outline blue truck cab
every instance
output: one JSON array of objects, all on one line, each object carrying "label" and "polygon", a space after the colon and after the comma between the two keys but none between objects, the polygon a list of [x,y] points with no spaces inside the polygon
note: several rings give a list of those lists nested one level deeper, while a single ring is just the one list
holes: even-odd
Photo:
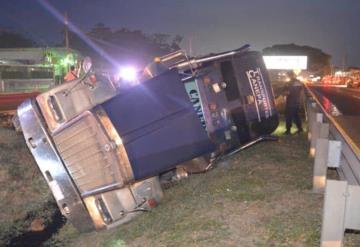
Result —
[{"label": "blue truck cab", "polygon": [[[191,60],[187,59],[179,63],[166,64],[165,59],[159,64],[148,66],[143,72],[154,72],[134,86],[121,88],[118,83],[103,75],[92,72],[88,69],[85,75],[78,79],[55,87],[33,99],[28,99],[19,106],[17,113],[24,138],[62,213],[75,226],[81,231],[108,229],[128,221],[143,212],[148,211],[159,203],[162,197],[162,190],[158,176],[180,166],[191,171],[191,160],[201,160],[206,163],[211,158],[218,157],[242,146],[261,136],[270,134],[277,127],[278,119],[269,78],[260,53],[240,50],[198,58]],[[207,170],[206,164],[196,171]]]}]

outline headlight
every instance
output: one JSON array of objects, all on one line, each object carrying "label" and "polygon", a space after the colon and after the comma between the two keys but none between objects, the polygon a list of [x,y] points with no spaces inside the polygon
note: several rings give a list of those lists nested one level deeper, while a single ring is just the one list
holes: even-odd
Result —
[{"label": "headlight", "polygon": [[137,70],[133,67],[122,67],[124,68],[120,68],[119,73],[119,79],[124,81],[136,83],[138,79],[138,74]]}]

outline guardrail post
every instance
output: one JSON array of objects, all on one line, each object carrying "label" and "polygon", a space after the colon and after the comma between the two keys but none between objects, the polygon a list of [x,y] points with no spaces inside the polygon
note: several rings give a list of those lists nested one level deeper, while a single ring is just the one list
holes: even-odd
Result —
[{"label": "guardrail post", "polygon": [[327,164],[329,145],[329,140],[320,138],[321,139],[317,139],[316,145],[316,149],[314,165],[313,178],[313,191],[316,192],[323,192],[325,188],[326,180],[327,168]]},{"label": "guardrail post", "polygon": [[329,142],[328,159],[328,164],[327,162],[328,167],[335,168],[339,168],[341,163],[341,159],[342,145],[341,141],[330,140]]},{"label": "guardrail post", "polygon": [[307,98],[306,105],[306,117],[308,122],[310,122],[311,114],[312,113],[314,108],[316,107],[316,103],[310,98]]},{"label": "guardrail post", "polygon": [[311,140],[311,134],[314,128],[314,125],[317,123],[323,123],[323,114],[321,113],[313,112],[311,117],[312,121],[312,122],[309,123],[309,140]]},{"label": "guardrail post", "polygon": [[345,229],[360,230],[360,215],[358,212],[360,205],[360,186],[348,185],[347,181],[342,181],[328,180],[326,186],[324,204],[321,237],[321,247],[341,247],[343,243]]},{"label": "guardrail post", "polygon": [[314,164],[313,181],[313,191],[318,193],[324,191],[326,182],[327,168],[330,167],[336,168],[340,166],[341,148],[341,141],[334,141],[326,139],[320,138],[316,142],[316,148]]},{"label": "guardrail post", "polygon": [[321,247],[341,247],[343,239],[345,228],[345,218],[346,198],[345,198],[347,186],[347,181],[340,181],[328,180],[327,183],[325,193],[322,224],[321,239]]},{"label": "guardrail post", "polygon": [[313,157],[315,156],[316,146],[316,142],[318,138],[328,138],[329,134],[329,124],[327,123],[317,122],[321,120],[322,122],[322,115],[321,113],[317,113],[316,116],[316,121],[312,124],[310,150],[310,156]]},{"label": "guardrail post", "polygon": [[307,110],[308,126],[308,140],[311,140],[311,136],[312,128],[313,123],[316,122],[316,111],[317,111],[316,107],[316,103],[310,100],[309,101],[307,106]]}]

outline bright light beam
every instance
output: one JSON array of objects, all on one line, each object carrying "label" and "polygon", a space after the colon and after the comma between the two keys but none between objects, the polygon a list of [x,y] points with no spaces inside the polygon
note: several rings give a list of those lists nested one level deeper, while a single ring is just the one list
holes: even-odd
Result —
[{"label": "bright light beam", "polygon": [[119,73],[119,77],[125,81],[131,82],[135,82],[137,79],[137,70],[133,67],[124,67],[120,69]]},{"label": "bright light beam", "polygon": [[[111,56],[95,43],[88,38],[83,32],[70,21],[68,21],[68,26],[70,30],[76,34],[80,38],[97,52],[99,53],[99,55],[103,57],[114,66],[118,68],[118,64],[116,60],[111,57]],[[50,13],[60,22],[64,24],[65,24],[65,21],[63,15],[53,6],[47,1],[45,0],[37,0],[40,5]]]}]

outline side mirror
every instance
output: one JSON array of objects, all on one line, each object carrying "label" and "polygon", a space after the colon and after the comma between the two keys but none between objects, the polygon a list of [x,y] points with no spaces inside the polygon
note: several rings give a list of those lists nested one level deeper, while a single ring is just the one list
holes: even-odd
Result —
[{"label": "side mirror", "polygon": [[92,61],[90,57],[85,57],[82,62],[82,68],[86,75],[91,69],[92,67]]},{"label": "side mirror", "polygon": [[[84,73],[83,73],[75,84],[71,87],[64,91],[64,95],[67,96],[78,84],[82,82],[87,78],[90,71],[91,71],[92,65],[92,61],[90,57],[86,57],[82,60],[81,67],[82,69]],[[94,87],[93,83],[94,79],[90,81],[92,82],[90,83],[86,83],[85,81],[85,84],[87,84],[92,87]],[[95,80],[96,82],[96,78],[95,76]]]}]

